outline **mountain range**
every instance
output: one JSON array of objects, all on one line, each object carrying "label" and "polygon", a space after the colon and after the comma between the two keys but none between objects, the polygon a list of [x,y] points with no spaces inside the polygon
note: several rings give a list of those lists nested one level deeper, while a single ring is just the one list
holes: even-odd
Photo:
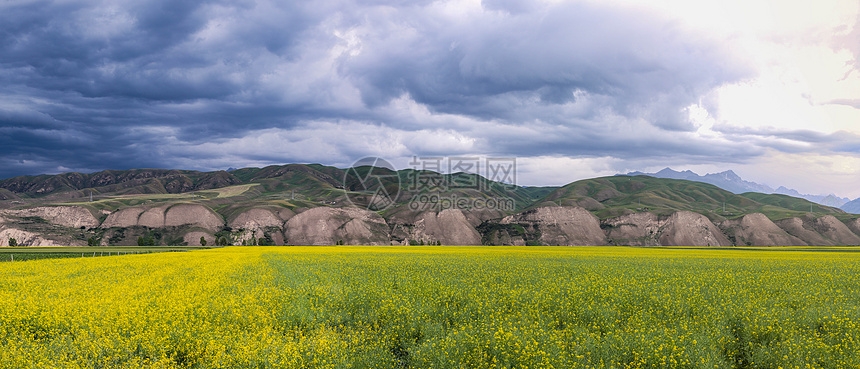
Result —
[{"label": "mountain range", "polygon": [[[98,172],[18,177],[0,180],[0,247],[15,243],[26,246],[49,245],[336,245],[340,244],[553,245],[713,246],[823,246],[860,245],[860,217],[837,208],[786,195],[755,192],[734,193],[701,181],[640,175],[602,177],[577,181],[561,187],[524,187],[494,181],[469,173],[442,174],[430,171],[394,170],[370,166],[343,169],[316,164],[292,164],[209,172],[157,169],[110,170]],[[756,186],[730,173],[703,176],[749,186]],[[661,171],[665,175],[693,177],[689,173]]]},{"label": "mountain range", "polygon": [[[661,178],[683,179],[688,180],[709,183],[731,192],[738,194],[749,192],[756,192],[770,194],[782,194],[805,199],[823,205],[835,207],[841,207],[851,202],[851,199],[837,196],[833,194],[825,195],[818,195],[802,194],[798,191],[781,186],[776,189],[774,189],[769,186],[745,180],[731,170],[718,173],[713,173],[702,175],[696,173],[689,170],[683,171],[676,171],[667,167],[655,173],[631,172],[623,175],[646,175]],[[860,199],[857,199],[855,204],[852,204],[849,209],[842,209],[851,212],[860,212]]]},{"label": "mountain range", "polygon": [[860,198],[854,200],[844,204],[840,207],[843,210],[849,213],[856,213],[854,214],[860,213]]}]

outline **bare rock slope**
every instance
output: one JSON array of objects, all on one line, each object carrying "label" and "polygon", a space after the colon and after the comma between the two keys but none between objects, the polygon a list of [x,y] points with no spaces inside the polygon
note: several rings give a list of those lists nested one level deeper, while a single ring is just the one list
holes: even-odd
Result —
[{"label": "bare rock slope", "polygon": [[847,226],[832,215],[825,215],[814,220],[813,227],[817,232],[827,239],[831,240],[836,244],[841,245],[860,246],[860,236],[852,232]]},{"label": "bare rock slope", "polygon": [[186,225],[200,227],[208,230],[215,231],[224,226],[224,220],[216,213],[203,205],[193,204],[179,204],[169,208],[165,214],[164,223],[165,226],[181,226]]},{"label": "bare rock slope", "polygon": [[178,204],[170,207],[163,206],[146,209],[139,207],[127,208],[111,213],[102,224],[101,228],[141,226],[152,228],[158,228],[174,226],[190,226],[203,228],[215,232],[224,226],[224,221],[220,216],[205,206],[196,204]]},{"label": "bare rock slope", "polygon": [[153,228],[164,227],[165,223],[165,215],[167,206],[163,206],[151,208],[146,210],[141,213],[138,219],[137,225]]},{"label": "bare rock slope", "polygon": [[356,208],[339,208],[317,207],[305,211],[294,216],[286,223],[285,232],[286,243],[290,245],[334,245],[338,243],[347,244],[370,245],[378,245],[389,244],[389,233],[388,226],[384,219],[376,213]]},{"label": "bare rock slope", "polygon": [[17,246],[56,246],[60,243],[46,238],[41,235],[35,233],[22,230],[15,228],[6,228],[0,225],[0,246],[9,246],[10,239],[15,239]]},{"label": "bare rock slope", "polygon": [[283,227],[284,221],[271,210],[263,208],[252,208],[241,213],[232,220],[228,225],[233,228],[241,228],[258,230],[268,227]]},{"label": "bare rock slope", "polygon": [[[283,228],[285,221],[280,217],[273,210],[265,208],[252,208],[239,214],[231,221],[227,224],[234,230],[240,230],[241,234],[239,234],[236,240],[238,244],[248,243],[253,244],[250,238],[256,238],[271,237],[275,244],[283,244]],[[277,230],[274,232],[269,232],[273,230]]]},{"label": "bare rock slope", "polygon": [[462,211],[458,209],[446,209],[437,213],[430,211],[421,214],[420,219],[415,223],[410,236],[412,239],[421,240],[430,243],[438,241],[445,245],[481,245],[481,236],[473,226]]},{"label": "bare rock slope", "polygon": [[27,209],[17,210],[11,210],[7,213],[20,217],[39,217],[44,219],[53,224],[74,228],[82,227],[96,227],[99,223],[98,219],[88,210],[82,207],[76,206],[46,206]]},{"label": "bare rock slope", "polygon": [[779,227],[763,214],[758,213],[744,215],[741,219],[724,221],[721,225],[725,230],[727,234],[734,236],[736,245],[739,246],[807,246],[805,242],[798,238],[789,234],[784,230]]},{"label": "bare rock slope", "polygon": [[679,211],[671,215],[666,221],[661,230],[659,238],[660,244],[666,246],[732,246],[732,244],[719,228],[711,222],[708,218],[701,214],[687,211]]},{"label": "bare rock slope", "polygon": [[139,224],[139,217],[146,209],[138,207],[134,207],[130,208],[121,209],[109,214],[105,220],[101,225],[102,228],[121,228],[135,226]]},{"label": "bare rock slope", "polygon": [[860,220],[856,219],[852,221],[847,225],[831,215],[826,215],[818,218],[814,218],[809,216],[789,218],[777,221],[776,224],[790,234],[802,240],[807,244],[813,246],[821,246],[860,245],[860,237],[851,230],[854,227],[860,228]]},{"label": "bare rock slope", "polygon": [[847,223],[848,228],[855,233],[855,234],[860,235],[860,218],[857,218],[852,220]]},{"label": "bare rock slope", "polygon": [[541,244],[550,245],[576,246],[581,245],[606,245],[606,237],[600,226],[599,219],[582,207],[542,207],[503,218],[501,224],[515,224],[526,225],[533,231],[539,232],[538,240]]},{"label": "bare rock slope", "polygon": [[202,246],[201,238],[205,240],[207,245],[214,245],[216,241],[214,236],[206,232],[198,231],[192,231],[184,234],[183,241],[189,246]]},{"label": "bare rock slope", "polygon": [[803,219],[796,217],[775,221],[777,225],[788,233],[800,239],[809,245],[820,246],[831,246],[835,245],[832,240],[827,240],[812,228],[808,221],[806,223]]},{"label": "bare rock slope", "polygon": [[603,223],[606,229],[607,236],[613,244],[619,245],[640,246],[654,246],[659,245],[659,234],[660,228],[664,222],[659,221],[655,214],[648,212],[639,212],[605,220]]}]

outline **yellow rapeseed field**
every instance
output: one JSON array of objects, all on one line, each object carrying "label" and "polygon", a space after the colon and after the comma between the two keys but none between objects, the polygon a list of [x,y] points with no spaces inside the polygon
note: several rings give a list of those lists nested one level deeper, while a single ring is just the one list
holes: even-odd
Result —
[{"label": "yellow rapeseed field", "polygon": [[652,249],[611,247],[426,247],[232,247],[193,252],[0,263],[0,367],[18,368],[486,368],[860,368],[860,254],[847,250]]}]

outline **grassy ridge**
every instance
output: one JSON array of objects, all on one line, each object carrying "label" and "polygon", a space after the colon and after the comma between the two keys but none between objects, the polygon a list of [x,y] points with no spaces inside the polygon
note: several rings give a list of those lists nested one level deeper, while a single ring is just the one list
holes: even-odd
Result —
[{"label": "grassy ridge", "polygon": [[778,194],[744,193],[742,196],[749,198],[759,203],[773,206],[797,212],[805,212],[828,213],[832,212],[832,208],[827,206],[821,205],[807,200],[786,195]]},{"label": "grassy ridge", "polygon": [[[522,187],[495,182],[474,174],[459,173],[447,174],[407,169],[394,172],[384,168],[362,167],[343,169],[315,164],[291,164],[261,168],[245,168],[230,172],[208,172],[153,170],[108,171],[84,175],[73,173],[51,176],[21,177],[0,181],[0,186],[23,191],[18,196],[27,197],[19,204],[36,205],[41,203],[85,206],[95,213],[133,206],[155,206],[181,202],[194,202],[208,206],[227,218],[237,210],[265,204],[292,209],[349,205],[346,193],[361,206],[366,205],[358,194],[365,193],[367,201],[380,185],[390,194],[401,194],[383,216],[408,210],[410,202],[426,192],[426,188],[409,188],[416,183],[438,183],[443,185],[433,189],[435,195],[451,199],[512,199],[514,208],[505,210],[506,214],[540,206],[583,206],[602,219],[644,210],[665,216],[681,209],[701,213],[716,221],[733,218],[759,211],[774,220],[805,215],[810,212],[847,218],[843,211],[785,195],[750,193],[737,195],[707,183],[642,176],[617,176],[581,180],[562,187]],[[46,186],[53,189],[37,196],[35,190]],[[369,173],[380,180],[366,181]],[[89,202],[89,193],[95,193],[95,201]],[[111,184],[97,187],[102,182]],[[50,192],[50,197],[40,198]]]},{"label": "grassy ridge", "polygon": [[631,212],[647,210],[663,216],[682,210],[692,211],[703,214],[716,221],[736,218],[747,214],[761,212],[773,220],[803,216],[810,212],[830,214],[842,218],[851,217],[838,209],[817,204],[806,200],[783,195],[754,193],[735,194],[706,183],[674,179],[657,178],[646,176],[612,176],[578,181],[560,188],[532,206],[555,205],[584,206],[601,218],[608,218]]},{"label": "grassy ridge", "polygon": [[[272,205],[292,209],[322,206],[343,206],[349,204],[346,194],[372,193],[381,184],[391,195],[398,194],[392,212],[408,209],[408,203],[421,192],[410,188],[418,176],[436,183],[445,183],[445,188],[436,194],[444,197],[467,199],[512,198],[516,210],[521,210],[551,192],[557,187],[524,187],[498,183],[473,174],[446,174],[408,169],[395,172],[384,168],[360,167],[348,170],[314,164],[290,164],[260,168],[245,168],[230,172],[214,172],[172,171],[152,170],[147,181],[133,180],[102,187],[77,189],[73,186],[89,185],[86,179],[95,175],[83,175],[80,182],[69,183],[68,179],[71,175],[44,176],[9,179],[0,183],[13,182],[23,189],[29,189],[41,183],[58,183],[54,190],[64,193],[52,195],[65,200],[33,197],[26,200],[27,204],[71,205],[84,206],[96,214],[103,210],[111,211],[132,206],[158,206],[181,202],[192,202],[206,205],[228,218],[237,210],[263,205]],[[131,177],[142,170],[118,172],[114,176]],[[366,181],[370,170],[380,181]],[[177,181],[182,178],[183,187],[170,186],[171,181]],[[89,196],[90,192],[96,193],[91,203]],[[223,179],[214,182],[213,177]],[[351,200],[361,201],[353,196]]]},{"label": "grassy ridge", "polygon": [[460,368],[521,367],[525,368],[670,367],[696,368],[859,367],[860,287],[854,282],[860,267],[858,254],[834,252],[604,248],[514,247],[295,247],[291,248],[236,247],[195,252],[0,264],[0,360],[10,366],[177,367]]}]

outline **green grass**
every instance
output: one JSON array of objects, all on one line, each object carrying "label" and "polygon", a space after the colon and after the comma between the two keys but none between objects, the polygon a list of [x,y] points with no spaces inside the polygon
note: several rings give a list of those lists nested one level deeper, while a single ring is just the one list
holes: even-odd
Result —
[{"label": "green grass", "polygon": [[37,357],[45,367],[142,367],[207,368],[211,367],[380,368],[852,368],[860,366],[860,295],[860,256],[851,249],[792,248],[787,250],[577,247],[231,247],[197,252],[71,260],[50,260],[0,264],[0,352],[9,367],[24,367]]},{"label": "green grass", "polygon": [[[829,214],[842,218],[848,218],[840,210],[783,195],[752,193],[737,195],[710,184],[684,180],[657,178],[646,176],[615,176],[576,181],[553,192],[544,199],[558,205],[583,206],[599,203],[599,207],[590,209],[601,219],[615,217],[626,213],[646,210],[659,215],[668,215],[680,210],[693,211],[707,216],[713,221],[738,218],[746,214],[759,212],[774,220],[809,215],[810,203],[815,214]],[[540,201],[531,206],[540,206]]]},{"label": "green grass", "polygon": [[196,194],[205,195],[211,193],[215,193],[217,198],[225,198],[238,196],[246,192],[250,189],[255,186],[259,186],[259,183],[253,183],[251,184],[246,184],[226,187],[215,189],[196,192]]},{"label": "green grass", "polygon": [[73,253],[65,252],[61,253],[41,252],[30,253],[26,252],[8,252],[6,253],[0,253],[0,262],[18,262],[38,260],[49,259],[72,258],[115,256],[120,254],[117,252],[101,252],[93,254],[94,253]]},{"label": "green grass", "polygon": [[54,247],[0,247],[0,254],[5,253],[15,253],[19,252],[38,253],[67,253],[96,252],[130,252],[134,251],[159,252],[177,249],[191,250],[202,249],[208,249],[208,247],[194,246],[147,246],[143,247],[139,246],[73,246],[69,247],[59,246]]},{"label": "green grass", "polygon": [[195,192],[176,194],[140,194],[128,195],[106,196],[100,196],[96,198],[91,202],[86,198],[82,201],[53,203],[50,205],[73,205],[94,207],[98,209],[107,208],[116,208],[141,205],[145,205],[149,203],[153,203],[171,201],[197,200],[205,198],[203,190],[200,194]]},{"label": "green grass", "polygon": [[0,261],[25,261],[46,259],[69,258],[92,257],[111,256],[133,254],[139,254],[207,249],[207,247],[170,246],[122,247],[97,247],[6,247],[0,248]]},{"label": "green grass", "polygon": [[783,219],[793,217],[798,217],[811,213],[832,215],[842,220],[852,219],[855,215],[839,212],[834,212],[834,208],[812,202],[805,199],[797,198],[785,195],[777,194],[745,193],[741,195],[757,202],[763,204],[761,212],[773,220]]}]

